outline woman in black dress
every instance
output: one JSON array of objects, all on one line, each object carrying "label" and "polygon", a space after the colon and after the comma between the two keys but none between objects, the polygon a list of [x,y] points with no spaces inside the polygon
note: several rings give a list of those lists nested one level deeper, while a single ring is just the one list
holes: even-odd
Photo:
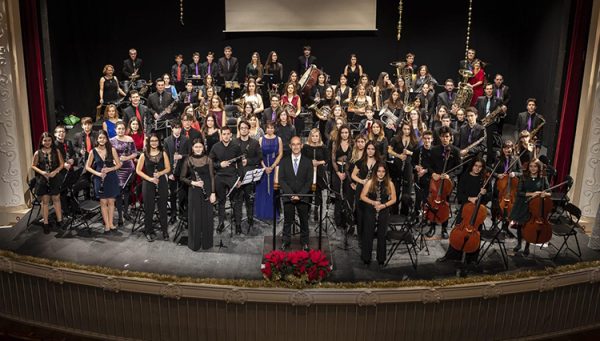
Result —
[{"label": "woman in black dress", "polygon": [[[364,186],[372,177],[374,173],[376,165],[381,161],[379,152],[372,141],[367,141],[362,157],[355,163],[351,174],[351,178],[355,184],[355,193],[362,193]],[[354,200],[356,221],[358,235],[361,241],[363,236],[362,234],[364,221],[363,220],[364,205],[360,202],[360,196],[355,196],[355,202]]]},{"label": "woman in black dress", "polygon": [[[411,206],[411,195],[414,181],[413,177],[412,156],[418,147],[418,140],[411,126],[408,122],[404,121],[401,125],[397,135],[392,139],[388,148],[388,154],[392,160],[393,164],[390,170],[390,174],[395,185],[397,193],[401,193],[401,200],[400,214],[407,216]],[[398,213],[398,206],[394,205],[392,211],[393,215]]]},{"label": "woman in black dress", "polygon": [[361,65],[357,61],[357,57],[355,54],[351,54],[350,57],[349,64],[346,65],[344,69],[344,76],[348,78],[348,85],[353,88],[358,84],[359,80],[363,73],[363,69]]},{"label": "woman in black dress", "polygon": [[114,67],[109,64],[104,66],[103,71],[103,75],[99,81],[99,104],[113,104],[117,102],[119,98],[119,95],[126,96],[125,92],[120,88],[118,80],[116,76],[114,76]]},{"label": "woman in black dress", "polygon": [[116,230],[113,220],[114,216],[116,198],[120,193],[119,179],[116,171],[121,168],[121,162],[117,150],[113,148],[109,140],[108,133],[101,129],[98,134],[95,147],[90,154],[86,164],[86,171],[94,175],[94,185],[96,197],[100,200],[101,211],[105,227],[104,232],[106,234]]},{"label": "woman in black dress", "polygon": [[344,230],[351,225],[351,215],[352,213],[350,209],[352,204],[349,200],[350,183],[349,170],[351,156],[352,152],[352,143],[350,129],[347,125],[343,125],[339,129],[335,140],[332,145],[331,156],[332,173],[331,180],[331,187],[334,192],[336,197],[334,209],[334,219],[336,224],[339,228]]},{"label": "woman in black dress", "polygon": [[205,250],[212,248],[213,244],[214,221],[213,216],[213,205],[216,201],[216,195],[214,183],[214,170],[212,161],[205,152],[202,139],[194,139],[192,147],[192,153],[183,164],[181,176],[181,181],[188,186],[188,207],[193,208],[188,210],[188,247],[192,250],[196,251],[201,248]]},{"label": "woman in black dress", "polygon": [[[520,181],[516,199],[510,214],[511,223],[512,227],[517,229],[517,244],[513,250],[513,251],[517,252],[521,249],[522,237],[522,226],[529,220],[530,216],[528,204],[528,199],[539,196],[544,197],[549,196],[552,194],[543,191],[549,187],[547,177],[542,175],[543,163],[538,159],[533,159],[529,162],[528,167]],[[526,256],[529,255],[529,249],[530,243],[527,241],[522,254]]]},{"label": "woman in black dress", "polygon": [[361,258],[366,265],[370,264],[372,254],[373,244],[372,240],[375,232],[377,233],[377,259],[380,266],[384,265],[386,258],[386,235],[389,219],[389,207],[396,203],[396,193],[386,167],[384,163],[380,163],[375,166],[375,176],[367,181],[361,193],[360,199],[365,203],[362,246]]},{"label": "woman in black dress", "polygon": [[208,154],[212,148],[213,145],[220,141],[220,129],[216,125],[216,117],[212,114],[208,114],[205,120],[204,119],[204,124],[202,130],[202,134],[204,138],[206,143],[205,148]]},{"label": "woman in black dress", "polygon": [[[160,139],[156,133],[151,133],[146,144],[147,148],[145,152],[141,154],[136,167],[136,173],[143,179],[142,194],[144,201],[144,220],[145,228],[144,233],[148,242],[153,242],[156,237],[152,226],[155,206],[158,206],[159,218],[164,240],[169,240],[167,217],[168,183],[166,175],[171,172],[171,167],[168,155],[163,149]],[[155,199],[158,194],[158,199],[155,203]]]},{"label": "woman in black dress", "polygon": [[[316,193],[316,203],[320,208],[322,204],[322,190],[326,188],[325,175],[325,170],[328,156],[327,149],[322,140],[319,129],[313,128],[310,132],[307,142],[302,149],[302,154],[311,160],[314,168],[316,168]],[[313,217],[316,222],[318,219],[318,210],[314,210]]]},{"label": "woman in black dress", "polygon": [[33,157],[32,168],[36,174],[36,180],[35,193],[41,200],[41,208],[43,220],[43,230],[46,235],[51,231],[48,222],[49,216],[49,205],[51,197],[55,211],[57,224],[60,229],[62,226],[62,213],[60,197],[61,183],[61,177],[57,176],[64,167],[64,161],[61,154],[57,149],[52,134],[44,131],[41,136],[38,148]]}]

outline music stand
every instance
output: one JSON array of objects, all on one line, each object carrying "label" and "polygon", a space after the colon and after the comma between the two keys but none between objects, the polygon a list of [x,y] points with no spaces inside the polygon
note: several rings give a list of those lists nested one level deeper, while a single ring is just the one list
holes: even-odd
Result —
[{"label": "music stand", "polygon": [[[241,182],[241,186],[252,184],[257,182],[261,179],[264,172],[264,168],[255,168],[257,169],[252,169],[247,171],[244,176],[244,177]],[[246,232],[247,235],[250,231],[251,226],[248,223],[247,234]],[[253,214],[253,212],[246,212],[248,218],[248,215]]]},{"label": "music stand", "polygon": [[[280,194],[279,197],[283,198],[295,196],[302,198],[305,197],[309,197],[314,199],[315,194],[311,194]],[[322,224],[320,221],[320,229],[318,239],[318,249],[321,250],[322,248]],[[273,230],[273,250],[277,249],[276,248],[276,224],[274,221]],[[305,202],[308,206],[312,205],[309,202]],[[284,216],[284,225],[285,223],[285,214]],[[276,202],[275,199],[274,202]],[[294,215],[296,215],[295,212]],[[306,218],[309,219],[309,217]],[[276,218],[273,219],[276,220]]]}]

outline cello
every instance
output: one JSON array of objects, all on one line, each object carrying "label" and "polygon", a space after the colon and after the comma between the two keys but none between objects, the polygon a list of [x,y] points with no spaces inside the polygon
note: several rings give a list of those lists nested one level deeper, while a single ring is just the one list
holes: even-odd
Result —
[{"label": "cello", "polygon": [[507,171],[503,173],[506,176],[496,181],[496,185],[498,190],[498,194],[499,216],[498,218],[502,219],[506,219],[510,214],[512,210],[516,196],[518,188],[518,184],[519,180],[518,177],[510,177],[510,172],[508,172],[515,164],[520,158],[524,151],[509,164]]},{"label": "cello", "polygon": [[534,244],[542,244],[548,242],[552,237],[552,228],[548,219],[553,207],[551,196],[543,196],[542,193],[548,193],[557,188],[567,183],[569,181],[565,181],[559,184],[542,191],[537,195],[531,197],[527,200],[530,217],[527,222],[523,225],[522,232],[523,239],[528,242]]},{"label": "cello", "polygon": [[[429,194],[427,201],[426,217],[427,221],[440,224],[448,220],[450,213],[449,203],[445,200],[451,193],[453,189],[453,182],[449,179],[445,179],[440,176],[439,180],[430,179]],[[446,174],[446,169],[451,152],[451,148],[445,148],[445,156],[442,174]]]},{"label": "cello", "polygon": [[[462,220],[451,232],[449,238],[450,246],[464,254],[476,252],[480,246],[480,236],[479,227],[486,219],[488,212],[486,206],[481,203],[482,199],[481,190],[477,197],[476,203],[468,202],[464,204],[461,212]],[[485,180],[483,184],[482,189],[486,188],[491,178],[491,173],[486,171],[484,175]],[[495,170],[499,163],[493,168]]]}]

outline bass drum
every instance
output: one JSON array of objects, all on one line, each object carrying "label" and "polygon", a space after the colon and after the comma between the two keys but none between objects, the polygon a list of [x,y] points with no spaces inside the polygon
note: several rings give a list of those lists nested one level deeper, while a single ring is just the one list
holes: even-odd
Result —
[{"label": "bass drum", "polygon": [[312,89],[318,82],[318,76],[322,73],[315,65],[311,65],[310,69],[307,69],[300,79],[298,83],[300,88],[300,92],[303,98],[309,96]]}]

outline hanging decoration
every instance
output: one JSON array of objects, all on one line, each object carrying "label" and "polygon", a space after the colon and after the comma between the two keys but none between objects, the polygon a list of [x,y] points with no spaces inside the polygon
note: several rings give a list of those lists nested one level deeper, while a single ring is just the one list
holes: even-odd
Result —
[{"label": "hanging decoration", "polygon": [[399,4],[398,8],[399,14],[398,24],[397,31],[397,41],[400,41],[401,37],[402,23],[403,2],[403,0],[399,0]]},{"label": "hanging decoration", "polygon": [[468,15],[467,29],[466,38],[465,57],[465,61],[467,58],[467,54],[469,49],[470,35],[470,31],[472,20],[472,4],[473,0],[469,0]]},{"label": "hanging decoration", "polygon": [[183,4],[184,0],[180,0],[180,22],[183,27],[184,25],[184,19],[183,21],[184,13],[184,8]]}]

